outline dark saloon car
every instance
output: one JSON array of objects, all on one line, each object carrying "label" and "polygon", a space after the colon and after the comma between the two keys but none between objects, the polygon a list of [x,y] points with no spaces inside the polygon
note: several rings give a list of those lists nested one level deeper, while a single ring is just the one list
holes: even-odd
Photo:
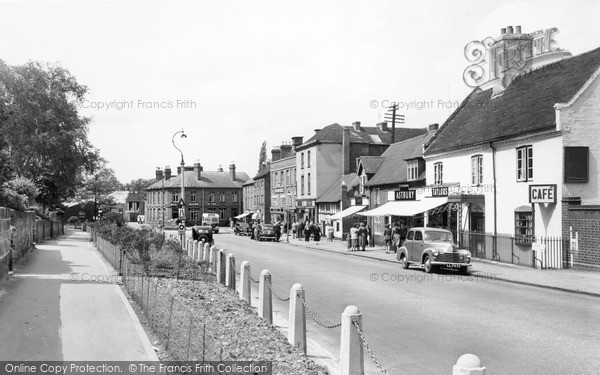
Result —
[{"label": "dark saloon car", "polygon": [[192,227],[192,236],[193,240],[198,240],[196,241],[201,242],[203,238],[204,239],[206,243],[212,244],[214,243],[213,236],[213,228],[209,225],[203,225],[201,226],[196,226]]},{"label": "dark saloon car", "polygon": [[238,222],[234,228],[234,233],[235,235],[246,236],[251,236],[252,230],[249,224],[242,222]]},{"label": "dark saloon car", "polygon": [[458,269],[462,274],[466,274],[471,261],[471,254],[468,250],[460,249],[454,244],[452,233],[444,229],[425,227],[416,227],[409,230],[404,244],[397,251],[396,259],[402,262],[402,266],[406,269],[412,264],[424,268],[426,273],[430,273],[441,267]]},{"label": "dark saloon car", "polygon": [[258,241],[265,240],[277,241],[277,237],[274,225],[272,224],[263,224],[258,226],[258,233],[256,238],[254,238]]}]

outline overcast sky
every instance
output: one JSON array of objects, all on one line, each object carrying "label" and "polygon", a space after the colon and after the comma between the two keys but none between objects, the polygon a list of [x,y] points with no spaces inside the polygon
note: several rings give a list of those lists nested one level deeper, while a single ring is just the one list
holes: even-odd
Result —
[{"label": "overcast sky", "polygon": [[[521,25],[525,33],[557,26],[556,45],[577,54],[600,47],[599,27],[600,1],[515,1],[502,4],[498,1],[193,1],[40,1],[0,1],[0,58],[11,65],[33,60],[57,63],[71,71],[90,91],[81,113],[93,118],[89,134],[92,142],[109,162],[121,182],[152,177],[157,166],[178,165],[180,155],[170,142],[174,132],[183,128],[189,137],[180,142],[188,166],[199,159],[205,170],[216,170],[221,163],[226,170],[231,161],[252,177],[256,172],[261,141],[266,140],[269,150],[294,136],[310,137],[315,130],[335,122],[346,126],[357,120],[370,127],[383,120],[385,100],[404,102],[407,127],[420,127],[443,121],[470,90],[461,77],[468,64],[463,50],[470,41],[499,36],[501,27]],[[416,109],[417,104],[428,102],[427,108]]]}]

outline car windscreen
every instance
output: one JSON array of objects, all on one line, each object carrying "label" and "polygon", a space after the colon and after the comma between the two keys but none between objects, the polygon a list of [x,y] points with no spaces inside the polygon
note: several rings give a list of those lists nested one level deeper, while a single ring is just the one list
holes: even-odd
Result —
[{"label": "car windscreen", "polygon": [[438,231],[425,231],[425,239],[426,241],[443,242],[452,242],[453,238],[452,239],[452,234],[448,232]]}]

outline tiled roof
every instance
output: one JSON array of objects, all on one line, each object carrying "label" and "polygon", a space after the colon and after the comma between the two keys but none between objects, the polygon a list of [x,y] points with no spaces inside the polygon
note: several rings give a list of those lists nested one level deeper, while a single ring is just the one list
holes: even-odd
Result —
[{"label": "tiled roof", "polygon": [[425,134],[401,142],[392,144],[381,156],[384,160],[373,177],[365,185],[370,186],[403,183],[407,181],[407,159],[413,159],[422,156],[422,145],[429,135]]},{"label": "tiled roof", "polygon": [[492,141],[545,130],[552,130],[555,126],[555,103],[568,103],[600,66],[600,48],[582,54],[544,66],[514,79],[501,95],[492,99],[492,89],[484,91],[477,87],[447,120],[433,139],[425,154],[427,155]]},{"label": "tiled roof", "polygon": [[342,199],[341,192],[341,185],[342,181],[344,181],[349,192],[353,188],[359,184],[359,179],[356,173],[352,173],[347,175],[342,175],[332,183],[328,189],[322,194],[316,198],[316,203],[325,203],[338,202]]},{"label": "tiled roof", "polygon": [[254,183],[255,182],[254,179],[251,178],[249,179],[245,182],[244,181],[243,186],[250,185]]},{"label": "tiled roof", "polygon": [[[353,126],[344,126],[334,123],[320,130],[305,142],[301,145],[296,150],[304,148],[317,143],[342,143],[343,135],[343,128],[350,129],[350,143],[386,144],[391,144],[391,128],[388,124],[388,131],[383,131],[376,127],[371,127],[361,126],[360,130],[355,130]],[[426,128],[405,128],[397,127],[395,130],[395,142],[402,141],[427,132]]]},{"label": "tiled roof", "polygon": [[[239,188],[250,178],[245,172],[236,172],[236,177],[235,181],[231,179],[230,171],[202,171],[200,181],[196,178],[197,176],[195,171],[185,171],[185,187],[212,188]],[[172,177],[164,182],[164,188],[179,187],[181,183],[181,175],[172,176]],[[161,179],[150,186],[149,185],[148,190],[156,189],[160,189],[163,187]]]},{"label": "tiled roof", "polygon": [[383,162],[384,158],[380,156],[361,156],[360,158],[360,162],[363,168],[367,174],[374,174]]}]

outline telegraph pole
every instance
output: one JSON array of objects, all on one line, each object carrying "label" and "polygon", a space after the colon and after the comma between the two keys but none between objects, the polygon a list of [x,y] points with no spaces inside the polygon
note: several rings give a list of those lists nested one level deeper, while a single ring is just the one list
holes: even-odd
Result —
[{"label": "telegraph pole", "polygon": [[404,124],[405,120],[405,119],[404,115],[398,114],[397,115],[398,108],[398,104],[394,103],[389,107],[389,111],[391,111],[391,113],[389,112],[385,114],[385,120],[387,121],[391,121],[392,123],[392,127],[391,144],[395,143],[395,126],[397,122],[400,124]]}]

